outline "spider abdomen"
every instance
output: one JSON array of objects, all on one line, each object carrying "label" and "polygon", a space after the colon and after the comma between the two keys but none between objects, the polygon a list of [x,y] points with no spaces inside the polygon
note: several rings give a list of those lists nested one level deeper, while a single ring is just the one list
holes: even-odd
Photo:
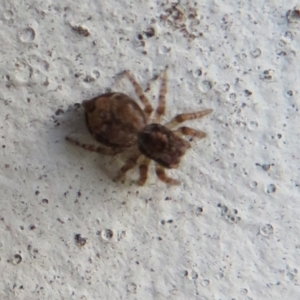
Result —
[{"label": "spider abdomen", "polygon": [[137,103],[125,94],[119,93],[107,93],[83,102],[86,114],[86,121],[88,129],[97,141],[109,147],[118,147],[125,148],[136,144],[138,132],[146,125],[146,118],[144,113]]}]

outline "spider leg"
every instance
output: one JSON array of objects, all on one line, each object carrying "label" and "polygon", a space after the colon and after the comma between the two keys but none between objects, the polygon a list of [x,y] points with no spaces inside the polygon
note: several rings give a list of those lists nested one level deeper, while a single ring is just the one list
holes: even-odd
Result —
[{"label": "spider leg", "polygon": [[202,131],[194,129],[189,127],[183,126],[184,127],[180,127],[177,129],[172,131],[176,134],[180,136],[189,136],[193,137],[202,138],[206,137],[206,133]]},{"label": "spider leg", "polygon": [[147,179],[148,168],[151,161],[149,158],[145,158],[141,163],[139,166],[139,170],[140,176],[138,181],[137,182],[138,185],[143,186],[145,183]]},{"label": "spider leg", "polygon": [[149,117],[153,110],[153,109],[149,101],[145,95],[142,89],[133,76],[127,69],[124,73],[127,77],[133,86],[135,90],[135,92],[140,99],[144,106],[144,111],[148,117]]},{"label": "spider leg", "polygon": [[94,146],[96,145],[82,143],[72,138],[68,137],[67,137],[64,139],[72,144],[80,147],[84,149],[93,152],[97,152],[106,155],[115,155],[119,153],[124,151],[124,149],[123,148],[119,149],[111,148],[105,148]]},{"label": "spider leg", "polygon": [[129,157],[125,163],[118,172],[118,173],[114,180],[115,181],[123,180],[128,170],[132,169],[137,163],[137,161],[141,155],[140,152],[139,152]]},{"label": "spider leg", "polygon": [[168,65],[163,72],[162,75],[162,79],[160,88],[159,95],[158,105],[155,111],[154,119],[153,122],[156,123],[158,122],[161,116],[165,114],[165,108],[167,88],[167,71]]},{"label": "spider leg", "polygon": [[171,121],[164,125],[168,128],[171,129],[178,125],[179,124],[188,120],[191,120],[200,118],[206,115],[211,113],[214,110],[210,109],[207,109],[205,110],[192,113],[188,113],[180,114],[174,117]]},{"label": "spider leg", "polygon": [[165,169],[161,166],[157,164],[156,164],[155,168],[157,177],[162,181],[170,185],[179,185],[180,183],[180,181],[169,177],[167,175],[165,172]]}]

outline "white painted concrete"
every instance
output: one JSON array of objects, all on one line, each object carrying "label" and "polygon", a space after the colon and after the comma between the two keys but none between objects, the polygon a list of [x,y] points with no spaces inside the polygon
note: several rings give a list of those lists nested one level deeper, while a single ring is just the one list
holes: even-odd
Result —
[{"label": "white painted concrete", "polygon": [[[233,1],[182,1],[175,7],[175,2],[133,1],[22,1],[12,0],[1,2],[1,102],[1,128],[0,268],[2,276],[0,283],[0,299],[167,299],[236,300],[299,299],[300,220],[299,189],[299,79],[300,19],[295,8],[297,1]],[[115,159],[87,152],[64,142],[66,134],[90,143],[93,141],[85,127],[82,109],[74,109],[74,104],[93,97],[110,89],[124,92],[135,97],[130,83],[116,75],[125,69],[131,70],[143,87],[168,64],[170,66],[167,120],[178,113],[213,107],[214,113],[204,119],[190,122],[189,126],[201,129],[209,133],[205,141],[192,141],[193,147],[184,158],[178,170],[168,173],[182,180],[182,186],[168,188],[155,177],[153,169],[144,188],[131,183],[137,176],[137,170],[129,172],[126,184],[116,184],[111,180],[122,163],[122,156]],[[154,106],[157,100],[157,83],[148,94]],[[88,241],[84,246],[77,245],[75,234]],[[150,27],[156,32],[152,37]]]}]

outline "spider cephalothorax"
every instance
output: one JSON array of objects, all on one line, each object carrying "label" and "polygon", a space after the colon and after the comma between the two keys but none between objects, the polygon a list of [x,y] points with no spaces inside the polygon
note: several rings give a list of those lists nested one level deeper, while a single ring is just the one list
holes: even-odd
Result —
[{"label": "spider cephalothorax", "polygon": [[142,129],[138,134],[138,150],[146,156],[155,161],[165,168],[176,168],[178,165],[182,156],[183,156],[187,149],[191,147],[189,143],[172,132],[171,130],[164,126],[159,124],[149,124]]},{"label": "spider cephalothorax", "polygon": [[175,116],[171,121],[163,125],[157,123],[165,112],[165,97],[167,90],[167,76],[165,70],[162,74],[162,81],[160,89],[159,100],[158,106],[154,114],[153,118],[150,119],[153,109],[141,88],[132,75],[127,71],[124,72],[134,87],[136,93],[144,106],[144,110],[132,99],[128,96],[122,93],[111,93],[103,94],[90,100],[83,101],[83,106],[85,110],[86,120],[87,126],[92,135],[97,141],[103,145],[100,147],[84,144],[69,137],[65,138],[70,142],[88,150],[110,155],[114,155],[129,149],[133,153],[125,164],[119,171],[117,179],[124,178],[127,171],[132,168],[137,164],[139,159],[142,159],[139,163],[140,177],[137,184],[142,185],[146,182],[149,163],[153,160],[155,161],[156,173],[159,179],[169,184],[179,184],[178,180],[170,178],[166,175],[164,168],[176,168],[180,162],[181,158],[190,147],[190,143],[183,139],[181,136],[185,135],[194,137],[203,138],[207,135],[204,132],[183,126],[173,130],[177,125],[185,121],[200,118],[212,112],[211,109],[190,113],[186,113]]}]

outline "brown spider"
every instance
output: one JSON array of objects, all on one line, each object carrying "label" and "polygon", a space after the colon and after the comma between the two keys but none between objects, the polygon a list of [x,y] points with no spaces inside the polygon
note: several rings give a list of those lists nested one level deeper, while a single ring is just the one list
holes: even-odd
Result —
[{"label": "brown spider", "polygon": [[94,138],[105,147],[99,147],[82,143],[67,136],[66,140],[87,150],[109,155],[115,155],[128,149],[132,150],[132,154],[123,166],[119,171],[116,180],[124,178],[127,171],[133,168],[138,162],[138,160],[142,158],[139,164],[139,170],[140,176],[137,183],[143,186],[147,179],[148,166],[151,160],[155,160],[155,168],[157,176],[160,180],[168,184],[175,185],[180,183],[178,180],[168,177],[165,172],[165,168],[177,168],[181,158],[185,153],[187,149],[191,147],[189,142],[180,137],[185,135],[193,137],[203,138],[207,135],[202,131],[183,126],[174,130],[170,130],[185,121],[200,118],[212,112],[212,108],[197,112],[180,114],[176,116],[169,122],[163,125],[158,124],[161,117],[165,112],[165,97],[167,90],[167,73],[165,68],[162,74],[162,78],[159,95],[158,105],[151,122],[149,122],[153,109],[140,86],[128,71],[124,72],[133,86],[137,95],[144,106],[143,110],[133,99],[122,93],[115,93],[115,92],[103,94],[92,99],[83,101],[83,105],[85,110],[86,122],[88,128]]}]

